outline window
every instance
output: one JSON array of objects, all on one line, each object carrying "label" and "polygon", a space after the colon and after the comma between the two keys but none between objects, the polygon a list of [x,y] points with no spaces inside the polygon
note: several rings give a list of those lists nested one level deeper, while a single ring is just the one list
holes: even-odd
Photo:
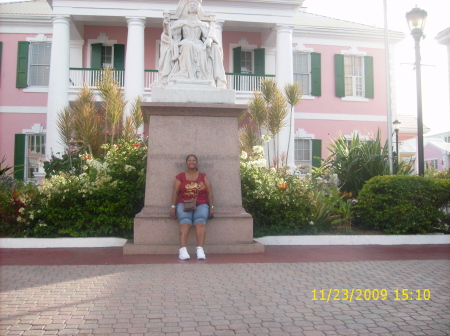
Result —
[{"label": "window", "polygon": [[240,74],[240,73],[247,74],[265,75],[265,48],[259,48],[251,50],[242,50],[242,47],[237,47],[233,49],[233,73]]},{"label": "window", "polygon": [[336,97],[374,98],[374,87],[373,64],[373,57],[369,56],[349,55],[335,54],[335,91]]},{"label": "window", "polygon": [[295,139],[294,149],[295,153],[295,157],[294,155],[296,165],[303,165],[310,166],[311,164],[311,140],[309,139]]},{"label": "window", "polygon": [[321,54],[313,52],[294,52],[293,57],[293,79],[301,85],[302,89],[304,95],[321,96]]},{"label": "window", "polygon": [[39,171],[40,160],[41,161],[45,160],[45,134],[27,134],[26,139],[26,143],[27,151],[26,155],[25,172],[24,180],[26,181],[34,178],[34,173]]},{"label": "window", "polygon": [[364,72],[363,67],[363,57],[358,56],[345,55],[344,58],[345,83],[345,95],[350,96],[363,97],[363,76]]},{"label": "window", "polygon": [[51,49],[51,43],[30,43],[30,51],[29,78],[29,86],[48,86],[49,82],[50,65]]},{"label": "window", "polygon": [[102,63],[102,67],[106,67],[107,66],[112,67],[113,65],[113,51],[112,53],[113,47],[111,46],[102,46],[101,59]]},{"label": "window", "polygon": [[294,81],[299,83],[302,87],[303,93],[308,95],[310,91],[310,62],[309,53],[299,52],[293,53],[293,61]]},{"label": "window", "polygon": [[34,179],[34,173],[38,171],[41,161],[45,160],[45,133],[33,133],[29,134],[15,134],[14,153],[14,178],[27,181]]},{"label": "window", "polygon": [[241,60],[240,65],[241,69],[240,73],[248,74],[252,74],[253,72],[253,52],[251,51],[241,51]]},{"label": "window", "polygon": [[438,169],[438,160],[436,159],[430,159],[432,160],[427,160],[425,163],[425,169]]},{"label": "window", "polygon": [[450,136],[446,136],[444,139],[444,140],[446,143],[450,143]]},{"label": "window", "polygon": [[16,82],[16,88],[25,88],[29,86],[43,86],[47,87],[49,83],[51,48],[51,43],[41,42],[37,43],[24,41],[18,41],[18,48]]},{"label": "window", "polygon": [[121,70],[125,68],[125,45],[121,44],[108,45],[104,45],[101,43],[92,43],[91,46],[91,68],[96,69],[100,69],[104,67],[108,66]]}]

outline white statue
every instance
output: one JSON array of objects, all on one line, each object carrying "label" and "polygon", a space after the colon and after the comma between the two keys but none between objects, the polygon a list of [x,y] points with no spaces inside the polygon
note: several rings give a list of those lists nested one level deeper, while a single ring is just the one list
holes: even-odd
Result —
[{"label": "white statue", "polygon": [[[212,85],[222,89],[226,89],[226,79],[223,64],[223,51],[212,31],[212,27],[206,22],[201,21],[204,15],[201,5],[202,0],[180,0],[175,16],[176,21],[171,24],[170,13],[164,13],[163,32],[161,36],[161,54],[159,62],[159,77],[158,85],[171,85],[177,83],[203,83],[208,82]],[[210,23],[214,26],[214,21]]]}]

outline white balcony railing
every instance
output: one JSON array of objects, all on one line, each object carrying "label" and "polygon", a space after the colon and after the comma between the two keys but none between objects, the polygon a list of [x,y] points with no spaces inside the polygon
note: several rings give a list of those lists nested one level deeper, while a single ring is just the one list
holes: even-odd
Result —
[{"label": "white balcony railing", "polygon": [[[80,88],[86,85],[89,87],[96,87],[98,82],[101,78],[101,75],[103,71],[102,69],[78,68],[70,68],[69,77],[70,87],[76,88]],[[119,84],[120,88],[124,86],[125,71],[123,70],[113,70],[113,75],[115,79]]]},{"label": "white balcony railing", "polygon": [[[259,75],[226,73],[227,84],[227,88],[239,91],[243,91],[252,92],[259,89],[261,80],[267,77],[275,77],[272,75]],[[77,68],[71,68],[69,78],[71,88],[80,88],[86,84],[90,87],[96,87],[98,82],[101,78],[102,69]],[[145,70],[144,77],[144,90],[151,90],[151,84],[158,80],[159,74],[157,70]],[[114,77],[121,87],[124,87],[125,70],[113,70]]]}]

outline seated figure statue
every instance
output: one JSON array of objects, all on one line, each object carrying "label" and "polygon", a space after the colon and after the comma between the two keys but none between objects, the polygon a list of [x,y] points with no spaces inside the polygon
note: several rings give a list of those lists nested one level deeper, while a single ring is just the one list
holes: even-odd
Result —
[{"label": "seated figure statue", "polygon": [[200,21],[203,14],[201,4],[202,0],[180,0],[175,16],[177,20],[171,23],[169,12],[164,14],[163,31],[161,38],[161,54],[159,62],[159,85],[172,85],[178,83],[208,83],[213,86],[224,89],[226,88],[226,79],[223,64],[223,51],[212,31],[212,27],[206,22]]}]

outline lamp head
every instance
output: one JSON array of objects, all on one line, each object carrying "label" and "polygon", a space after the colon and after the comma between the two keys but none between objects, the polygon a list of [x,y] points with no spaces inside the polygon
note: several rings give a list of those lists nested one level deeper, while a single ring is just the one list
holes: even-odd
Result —
[{"label": "lamp head", "polygon": [[394,130],[397,131],[401,128],[400,127],[401,122],[396,119],[393,123],[394,127]]},{"label": "lamp head", "polygon": [[417,7],[414,7],[410,12],[406,13],[406,17],[408,24],[409,27],[412,33],[415,30],[419,30],[423,32],[425,25],[427,14],[427,12]]}]

